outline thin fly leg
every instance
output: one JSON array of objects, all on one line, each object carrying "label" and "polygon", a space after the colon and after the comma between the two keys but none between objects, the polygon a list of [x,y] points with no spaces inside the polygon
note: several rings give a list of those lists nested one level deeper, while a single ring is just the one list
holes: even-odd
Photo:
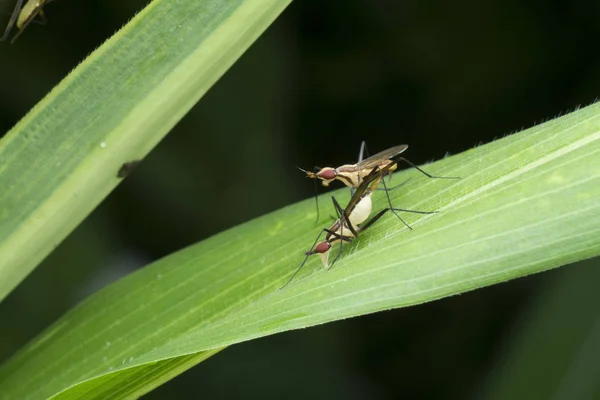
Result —
[{"label": "thin fly leg", "polygon": [[378,214],[366,223],[361,226],[361,232],[363,231],[375,222],[388,211],[392,211],[402,223],[406,226],[412,231],[412,227],[405,222],[396,212],[408,212],[422,214],[433,214],[438,212],[436,211],[420,211],[403,209],[393,208],[386,208],[378,213]]},{"label": "thin fly leg", "polygon": [[11,41],[11,44],[15,42],[15,41],[24,31],[31,22],[41,13],[42,13],[42,9],[43,5],[38,5],[34,11],[29,15],[23,23],[20,29],[13,37]]},{"label": "thin fly leg", "polygon": [[367,158],[371,156],[370,155],[369,152],[367,148],[366,141],[362,141],[358,158],[358,163],[362,162],[362,159],[363,161],[365,154]]},{"label": "thin fly leg", "polygon": [[[351,243],[354,239],[351,237],[340,235],[334,232],[327,230],[330,234],[334,235],[340,242],[340,250],[328,268],[329,269],[333,267],[333,266],[339,258],[342,253],[343,247],[343,242],[346,242]],[[343,233],[343,227],[339,232]]]},{"label": "thin fly leg", "polygon": [[428,177],[434,179],[462,179],[459,177],[453,177],[435,176],[428,173],[411,162],[405,158],[401,157],[400,157],[396,159],[398,160],[402,160]]},{"label": "thin fly leg", "polygon": [[387,209],[384,209],[378,213],[367,222],[362,225],[361,228],[361,232],[363,232],[367,229],[383,216],[386,212],[390,210],[390,208],[385,208]]},{"label": "thin fly leg", "polygon": [[387,186],[385,182],[385,178],[381,179],[381,181],[383,184],[387,200],[388,200],[389,208],[393,208],[389,194]]},{"label": "thin fly leg", "polygon": [[[317,224],[320,218],[319,204],[318,197],[318,183],[316,178],[312,180],[314,181],[314,187],[315,199],[317,211],[317,218],[315,222]],[[320,168],[315,166],[313,170],[315,173],[319,171],[321,169]]]},{"label": "thin fly leg", "polygon": [[[342,217],[340,217],[340,223],[341,221],[340,228],[340,236],[343,237],[344,229],[345,224],[346,226],[346,221],[345,214],[342,210]],[[344,240],[343,239],[339,240],[340,244],[339,249],[340,247],[340,249],[338,253],[332,262],[328,269],[333,267],[333,266],[340,256],[342,252],[343,248],[343,244]],[[334,203],[338,203],[336,202],[334,198]],[[337,206],[339,207],[339,203]]]},{"label": "thin fly leg", "polygon": [[302,269],[306,262],[308,258],[312,253],[311,253],[318,242],[320,238],[324,232],[326,233],[330,230],[324,229],[319,233],[319,234],[311,247],[310,251],[306,252],[306,256],[302,263],[301,264],[291,277],[280,289],[280,290],[287,286],[299,272]]},{"label": "thin fly leg", "polygon": [[381,179],[384,186],[387,199],[388,200],[389,208],[405,226],[412,230],[412,229],[400,216],[397,212],[398,211],[405,212],[409,212],[423,214],[430,214],[438,212],[436,211],[425,211],[411,210],[395,208],[393,206],[385,183],[385,179]]},{"label": "thin fly leg", "polygon": [[[37,16],[39,18],[36,20],[34,19],[30,22],[40,25],[46,25],[48,20],[47,19],[43,10],[43,9],[40,8],[40,10]],[[50,1],[45,0],[45,4],[46,4]]]},{"label": "thin fly leg", "polygon": [[335,220],[341,218],[343,211],[336,199],[332,196],[333,206],[334,204],[334,209],[336,210],[337,218],[331,215],[330,216],[332,220]]},{"label": "thin fly leg", "polygon": [[402,222],[411,230],[413,229],[399,216],[397,212],[407,212],[421,214],[433,214],[438,212],[436,211],[423,211],[413,210],[394,208],[389,209],[396,215],[398,219]]},{"label": "thin fly leg", "polygon": [[317,217],[315,223],[319,223],[318,222],[320,218],[319,206],[318,195],[318,188],[317,179],[313,179],[314,183],[315,193],[315,200],[317,212]]},{"label": "thin fly leg", "polygon": [[6,41],[12,29],[16,22],[21,11],[23,0],[17,0],[17,2],[8,23],[4,33],[0,41]]},{"label": "thin fly leg", "polygon": [[[365,157],[364,158],[365,154],[367,158],[369,157],[369,153],[365,141],[362,141],[361,144],[359,153],[358,158],[358,163],[362,162]],[[354,197],[355,190],[354,188],[350,188],[350,197]],[[356,175],[359,175],[358,171]]]},{"label": "thin fly leg", "polygon": [[345,214],[345,210],[343,210],[335,198],[335,197],[332,196],[332,200],[335,208],[338,215],[338,217],[341,221],[341,232],[343,237],[343,227],[347,225],[348,228],[356,238],[358,235],[355,229],[350,222],[349,218],[350,217]]},{"label": "thin fly leg", "polygon": [[[312,255],[313,250],[317,244],[323,233],[328,233],[332,235],[337,239],[340,240],[340,245],[342,241],[352,242],[353,238],[344,236],[332,231],[328,229],[323,229],[319,234],[313,243],[310,250],[305,253],[305,258],[301,264],[298,268],[286,283],[278,289],[280,290],[286,287],[295,277],[305,265],[310,255]],[[339,256],[338,254],[331,265],[332,267]]]},{"label": "thin fly leg", "polygon": [[[389,188],[388,189],[384,183],[384,188],[377,188],[374,190],[382,190],[391,191],[396,189],[406,184],[412,178],[409,178],[404,181],[403,182]],[[391,178],[391,173],[390,176]]]},{"label": "thin fly leg", "polygon": [[338,220],[341,217],[343,213],[343,210],[333,195],[332,197],[332,202],[337,215]]}]

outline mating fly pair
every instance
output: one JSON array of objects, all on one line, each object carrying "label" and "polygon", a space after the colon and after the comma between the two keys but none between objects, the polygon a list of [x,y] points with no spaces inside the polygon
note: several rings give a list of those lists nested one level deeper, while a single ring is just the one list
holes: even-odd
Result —
[{"label": "mating fly pair", "polygon": [[[340,249],[331,265],[335,263],[341,254],[344,242],[349,243],[358,237],[358,233],[364,231],[383,216],[387,211],[392,211],[400,221],[410,229],[412,229],[397,213],[397,211],[425,214],[431,214],[436,212],[419,211],[394,208],[391,202],[384,178],[395,170],[399,161],[403,161],[430,178],[455,179],[461,179],[457,177],[444,177],[431,175],[406,159],[400,156],[408,147],[407,145],[399,145],[388,149],[366,159],[361,159],[366,148],[364,141],[361,146],[358,163],[343,165],[337,168],[320,168],[316,167],[314,172],[302,170],[310,178],[322,181],[323,186],[327,186],[335,180],[340,180],[351,189],[352,197],[346,208],[342,210],[334,196],[332,199],[338,218],[329,228],[321,231],[301,264],[292,276],[282,288],[289,284],[306,263],[310,255],[317,254],[319,255],[325,268],[329,267],[329,252],[334,244],[339,243]],[[370,220],[363,224],[371,214],[372,208],[372,195],[382,181],[389,206],[379,212]],[[326,234],[324,242],[318,242],[324,232]],[[317,221],[319,215],[318,200],[315,196],[317,204]]]},{"label": "mating fly pair", "polygon": [[25,28],[39,16],[42,23],[45,23],[45,16],[43,10],[44,5],[54,0],[29,0],[23,5],[24,0],[17,0],[15,7],[4,33],[0,41],[6,41],[12,29],[16,24],[18,31],[12,39],[11,44],[21,35]]},{"label": "mating fly pair", "polygon": [[[282,288],[288,285],[303,267],[311,255],[315,254],[319,255],[325,268],[329,268],[329,253],[334,244],[339,243],[339,251],[332,263],[332,266],[341,254],[344,243],[350,243],[357,237],[359,233],[364,231],[383,216],[387,211],[392,211],[406,226],[410,228],[397,213],[397,211],[425,214],[430,214],[435,212],[416,211],[396,208],[392,207],[389,195],[386,191],[389,206],[379,212],[367,222],[363,224],[368,218],[372,210],[372,195],[387,174],[397,168],[397,162],[401,159],[397,156],[388,160],[383,167],[376,165],[371,168],[369,173],[361,178],[361,182],[357,186],[352,197],[344,210],[333,196],[332,200],[339,218],[328,228],[324,229],[319,234],[312,246],[310,251],[306,252],[306,257],[300,266]],[[326,236],[324,241],[318,242],[324,232]]]}]

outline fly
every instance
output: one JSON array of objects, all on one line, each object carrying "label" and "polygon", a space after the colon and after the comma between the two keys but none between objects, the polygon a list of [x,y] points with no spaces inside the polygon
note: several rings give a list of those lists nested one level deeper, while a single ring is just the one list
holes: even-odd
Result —
[{"label": "fly", "polygon": [[[355,164],[346,164],[336,168],[328,167],[321,168],[316,166],[314,171],[308,171],[301,169],[308,177],[315,180],[315,188],[317,179],[321,180],[323,186],[328,187],[331,182],[338,180],[342,182],[351,189],[351,192],[359,186],[363,180],[373,169],[378,168],[382,170],[386,167],[389,166],[384,175],[390,175],[397,167],[397,161],[403,161],[430,178],[453,179],[461,179],[458,177],[451,177],[435,176],[428,173],[403,157],[397,157],[409,147],[405,144],[392,147],[367,158],[362,159],[364,153],[366,149],[366,145],[363,140],[359,156],[359,161]],[[317,208],[317,222],[319,218],[319,208],[317,194],[315,189],[315,199]]]},{"label": "fly", "polygon": [[7,26],[3,35],[0,41],[6,41],[12,29],[15,24],[19,31],[15,34],[11,41],[12,44],[21,35],[25,28],[39,16],[44,23],[45,21],[45,16],[43,10],[44,5],[54,0],[29,0],[23,5],[24,0],[17,0],[17,2]]},{"label": "fly", "polygon": [[323,186],[328,187],[331,182],[338,180],[342,182],[347,186],[353,189],[357,188],[365,177],[376,167],[383,168],[392,163],[389,173],[393,172],[396,168],[397,164],[391,160],[396,156],[404,152],[408,147],[408,145],[399,145],[388,149],[362,160],[365,142],[362,142],[361,151],[359,155],[359,161],[355,164],[346,164],[336,168],[328,167],[321,168],[315,167],[319,171],[304,171],[309,178],[314,179],[320,179]]},{"label": "fly", "polygon": [[[398,157],[392,159],[383,167],[376,166],[371,169],[369,174],[363,177],[361,182],[356,189],[346,208],[342,210],[336,199],[332,197],[333,203],[339,218],[328,228],[322,230],[314,241],[310,251],[305,253],[306,257],[300,266],[282,288],[288,285],[303,267],[311,254],[319,254],[324,268],[329,269],[329,253],[334,244],[340,243],[340,250],[331,265],[335,263],[341,254],[343,243],[351,243],[356,237],[379,219],[388,211],[392,211],[408,228],[412,229],[397,213],[397,211],[424,214],[431,214],[436,212],[418,211],[392,208],[388,193],[388,201],[391,206],[382,210],[362,226],[363,222],[367,220],[372,210],[372,194],[384,177],[396,168]],[[326,236],[324,241],[318,242],[324,232]]]}]

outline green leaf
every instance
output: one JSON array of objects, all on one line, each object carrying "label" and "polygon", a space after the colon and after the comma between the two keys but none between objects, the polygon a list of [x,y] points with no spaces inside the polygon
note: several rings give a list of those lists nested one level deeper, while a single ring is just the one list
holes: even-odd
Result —
[{"label": "green leaf", "polygon": [[193,0],[183,1],[155,0],[140,13],[124,28],[90,56],[13,128],[0,143],[0,255],[0,300],[4,298],[28,273],[80,223],[121,180],[117,175],[123,165],[143,158],[268,26],[291,0]]},{"label": "green leaf", "polygon": [[[428,172],[438,175],[463,177],[460,181],[425,178],[413,169],[394,174],[394,183],[412,178],[405,186],[390,193],[394,207],[441,211],[432,215],[404,214],[414,230],[410,232],[390,213],[352,244],[344,247],[343,255],[330,271],[323,270],[318,259],[311,259],[296,279],[283,290],[278,290],[293,273],[324,224],[315,225],[314,201],[310,199],[238,226],[156,262],[93,295],[53,325],[0,369],[0,392],[12,398],[94,398],[100,386],[104,397],[117,398],[144,393],[164,380],[210,355],[205,353],[254,338],[382,310],[421,303],[592,257],[600,254],[600,105],[596,104],[528,130],[426,166]],[[375,193],[375,211],[386,206],[385,195]],[[349,197],[346,189],[336,193],[343,204]]]}]

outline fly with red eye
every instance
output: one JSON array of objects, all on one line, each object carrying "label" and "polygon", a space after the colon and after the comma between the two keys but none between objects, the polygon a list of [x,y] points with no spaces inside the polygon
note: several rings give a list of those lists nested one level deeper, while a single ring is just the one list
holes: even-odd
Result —
[{"label": "fly with red eye", "polygon": [[[314,179],[315,183],[315,199],[317,210],[317,223],[320,215],[319,212],[317,180],[321,180],[323,186],[328,187],[331,182],[338,180],[342,182],[351,189],[351,195],[357,189],[366,176],[368,176],[373,169],[378,168],[381,170],[387,166],[390,166],[385,174],[390,175],[397,167],[397,162],[402,160],[428,177],[434,179],[460,179],[457,177],[451,177],[435,176],[426,172],[405,158],[398,156],[402,153],[409,147],[405,144],[395,146],[367,158],[363,160],[363,155],[368,152],[366,148],[366,144],[363,140],[359,154],[359,161],[355,164],[346,164],[336,168],[328,167],[321,168],[316,166],[313,172],[304,170],[299,168],[309,178]],[[390,190],[396,187],[392,188],[383,190]]]},{"label": "fly with red eye", "polygon": [[346,164],[336,168],[328,167],[321,168],[315,166],[315,171],[304,171],[309,178],[321,180],[323,186],[328,187],[332,181],[339,180],[352,189],[356,189],[367,175],[376,167],[382,168],[389,164],[393,164],[388,173],[394,172],[398,164],[391,161],[394,157],[404,152],[408,147],[408,145],[398,145],[371,156],[363,160],[363,156],[366,150],[366,145],[364,140],[361,145],[361,150],[359,154],[359,161],[355,164]]},{"label": "fly with red eye", "polygon": [[[332,201],[337,214],[338,218],[330,227],[322,230],[314,241],[310,251],[306,252],[304,260],[287,282],[281,289],[288,285],[303,267],[311,255],[316,254],[321,258],[324,268],[329,269],[329,253],[334,244],[339,243],[340,250],[331,264],[332,266],[341,255],[343,244],[352,242],[357,237],[359,233],[364,231],[383,216],[387,211],[392,211],[405,226],[412,229],[396,212],[409,212],[423,214],[431,214],[436,212],[419,211],[393,208],[387,192],[389,206],[379,212],[367,222],[363,224],[368,218],[372,210],[372,201],[371,196],[385,176],[394,169],[397,162],[397,157],[392,159],[383,167],[375,166],[361,181],[345,209],[342,209],[336,199],[332,196]],[[324,233],[326,234],[324,241],[318,242]]]}]

